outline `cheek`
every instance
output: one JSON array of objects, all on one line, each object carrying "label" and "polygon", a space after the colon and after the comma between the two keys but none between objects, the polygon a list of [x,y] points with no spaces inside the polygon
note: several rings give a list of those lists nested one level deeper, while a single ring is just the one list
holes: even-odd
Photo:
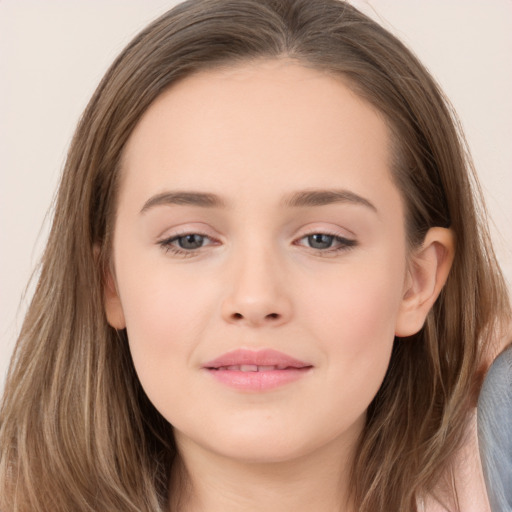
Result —
[{"label": "cheek", "polygon": [[130,279],[122,292],[122,297],[131,356],[139,380],[146,394],[153,404],[168,421],[174,424],[176,417],[186,416],[190,403],[188,394],[182,394],[185,387],[192,396],[197,395],[196,383],[190,380],[193,354],[208,325],[212,304],[208,290],[201,288],[201,284],[184,280],[176,276],[166,276],[153,267],[150,272],[146,271],[143,279]]},{"label": "cheek", "polygon": [[[339,272],[335,272],[328,279],[324,279],[324,285],[321,289],[310,285],[308,292],[309,298],[303,313],[316,323],[314,319],[318,319],[318,328],[336,338],[344,345],[346,343],[357,346],[381,339],[393,338],[396,318],[401,304],[405,271],[405,264],[388,261],[380,264],[353,265]],[[302,285],[304,291],[309,287]]]},{"label": "cheek", "polygon": [[388,366],[394,340],[395,324],[401,301],[403,277],[403,265],[391,263],[371,266],[352,267],[346,274],[340,273],[338,278],[332,278],[328,287],[323,289],[323,293],[313,293],[303,311],[308,320],[304,324],[304,329],[312,329],[329,363],[329,379],[333,394],[339,393],[340,385],[345,390],[344,396],[352,397],[350,407],[359,408],[361,413],[367,407],[380,387]]},{"label": "cheek", "polygon": [[178,371],[184,367],[202,332],[207,328],[208,318],[212,305],[211,294],[207,284],[188,280],[181,274],[171,275],[166,271],[154,266],[138,274],[134,272],[125,272],[124,286],[120,291],[132,357],[141,381],[145,386],[145,380],[159,380],[161,372]]}]

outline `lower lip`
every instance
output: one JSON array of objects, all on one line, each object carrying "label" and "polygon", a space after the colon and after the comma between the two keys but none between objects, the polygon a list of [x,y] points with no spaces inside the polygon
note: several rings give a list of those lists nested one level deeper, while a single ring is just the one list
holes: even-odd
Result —
[{"label": "lower lip", "polygon": [[312,367],[305,367],[303,368],[291,368],[283,370],[279,370],[263,371],[259,372],[251,371],[246,372],[233,370],[221,370],[207,369],[208,372],[217,380],[223,384],[236,389],[246,391],[260,392],[274,389],[298,380],[305,376]]}]

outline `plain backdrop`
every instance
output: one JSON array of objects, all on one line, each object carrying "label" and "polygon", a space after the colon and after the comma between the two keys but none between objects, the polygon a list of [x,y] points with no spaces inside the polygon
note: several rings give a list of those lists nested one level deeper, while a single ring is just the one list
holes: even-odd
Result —
[{"label": "plain backdrop", "polygon": [[[150,21],[179,2],[169,0],[0,0],[0,394],[11,353],[34,285],[24,291],[44,247],[51,218],[51,205],[70,140],[79,116],[107,67],[134,35]],[[397,35],[417,54],[441,85],[459,113],[475,160],[490,213],[494,221],[493,234],[499,259],[510,287],[512,276],[512,0],[355,0],[352,2]]]}]

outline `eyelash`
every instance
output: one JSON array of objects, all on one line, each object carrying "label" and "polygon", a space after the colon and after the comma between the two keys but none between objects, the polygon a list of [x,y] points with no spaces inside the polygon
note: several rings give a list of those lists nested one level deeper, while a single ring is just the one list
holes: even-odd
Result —
[{"label": "eyelash", "polygon": [[[319,231],[315,231],[301,237],[297,240],[303,240],[316,235],[321,235],[331,237],[333,243],[338,243],[340,246],[333,248],[331,247],[322,249],[307,247],[321,256],[329,256],[350,250],[359,244],[356,240],[346,238],[335,233]],[[196,256],[198,253],[204,246],[194,249],[187,250],[173,245],[173,243],[188,236],[196,235],[211,240],[215,240],[206,234],[198,232],[189,232],[181,234],[175,235],[171,237],[158,242],[162,249],[167,253],[171,253],[175,255],[187,258]]]},{"label": "eyelash", "polygon": [[324,232],[321,231],[317,232],[313,232],[305,235],[297,240],[303,240],[316,235],[328,236],[328,237],[332,238],[332,244],[338,244],[338,246],[321,249],[311,247],[307,247],[316,253],[321,256],[325,257],[335,255],[340,253],[345,252],[357,246],[358,244],[356,240],[347,238],[339,234],[331,232]]},{"label": "eyelash", "polygon": [[202,237],[206,239],[213,240],[210,236],[200,232],[186,232],[186,233],[174,235],[171,237],[163,240],[158,243],[166,253],[171,253],[178,256],[186,257],[192,257],[196,256],[199,250],[203,248],[193,249],[186,250],[173,245],[173,243],[188,236],[195,235]]}]

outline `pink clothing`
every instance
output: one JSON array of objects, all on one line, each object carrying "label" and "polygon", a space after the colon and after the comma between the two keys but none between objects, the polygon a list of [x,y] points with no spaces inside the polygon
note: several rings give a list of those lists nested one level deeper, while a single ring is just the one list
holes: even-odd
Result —
[{"label": "pink clothing", "polygon": [[457,456],[454,466],[455,468],[454,475],[458,504],[457,508],[441,503],[442,499],[437,499],[431,496],[426,499],[424,505],[420,503],[418,508],[419,512],[491,512],[487,496],[480,458],[478,447],[476,420],[476,409],[472,413],[468,440]]}]

